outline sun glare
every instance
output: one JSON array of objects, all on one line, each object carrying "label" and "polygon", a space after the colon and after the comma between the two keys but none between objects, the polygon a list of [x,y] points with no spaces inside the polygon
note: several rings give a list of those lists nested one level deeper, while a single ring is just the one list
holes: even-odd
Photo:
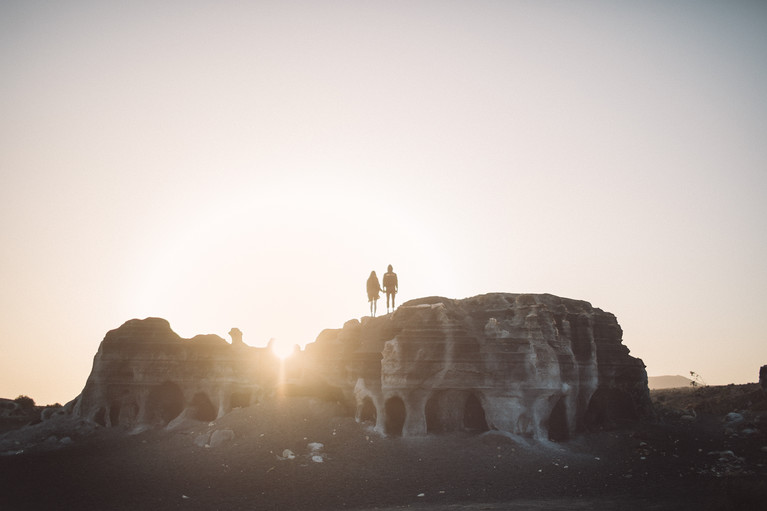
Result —
[{"label": "sun glare", "polygon": [[276,339],[272,339],[270,343],[270,347],[274,355],[283,360],[291,356],[295,349],[294,345],[289,342],[282,340]]}]

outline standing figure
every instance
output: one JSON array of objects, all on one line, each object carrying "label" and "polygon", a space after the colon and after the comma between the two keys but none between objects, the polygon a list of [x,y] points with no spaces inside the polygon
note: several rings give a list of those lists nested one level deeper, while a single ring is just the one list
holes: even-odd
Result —
[{"label": "standing figure", "polygon": [[371,273],[367,281],[367,293],[370,304],[371,317],[375,317],[377,302],[377,300],[380,296],[379,292],[382,291],[379,281],[376,275],[375,271],[371,271]]},{"label": "standing figure", "polygon": [[395,305],[395,296],[398,291],[398,283],[397,274],[393,272],[393,268],[392,265],[388,265],[387,273],[384,274],[383,281],[383,287],[385,291],[386,295],[387,303],[387,314],[389,311],[389,301],[391,297],[391,308],[393,312]]}]

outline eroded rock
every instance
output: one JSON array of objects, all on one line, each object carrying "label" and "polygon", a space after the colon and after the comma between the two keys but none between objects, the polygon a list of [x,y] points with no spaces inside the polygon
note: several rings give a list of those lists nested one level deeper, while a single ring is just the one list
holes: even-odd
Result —
[{"label": "eroded rock", "polygon": [[359,420],[375,421],[375,428],[386,434],[412,436],[459,430],[496,430],[542,439],[562,439],[585,426],[608,424],[621,419],[635,419],[651,412],[645,365],[622,344],[622,331],[615,317],[585,302],[548,295],[506,294],[497,293],[461,300],[433,297],[407,302],[392,315],[364,319],[361,323],[347,323],[342,330],[329,331],[306,349],[309,370],[322,372],[324,380],[345,391],[346,397],[354,402]]},{"label": "eroded rock", "polygon": [[213,334],[182,340],[164,319],[131,320],[106,335],[95,357],[92,373],[75,407],[75,414],[106,426],[163,426],[188,421],[214,421],[236,406],[245,406],[276,390],[346,403],[360,421],[369,421],[380,434],[411,436],[453,431],[500,431],[528,438],[562,440],[581,429],[641,417],[651,411],[646,373],[642,361],[630,356],[615,316],[581,301],[545,295],[494,293],[461,300],[433,297],[410,301],[388,316],[347,321],[342,328],[324,330],[313,343],[281,365],[268,350],[246,346],[238,329],[231,330],[232,344]]}]

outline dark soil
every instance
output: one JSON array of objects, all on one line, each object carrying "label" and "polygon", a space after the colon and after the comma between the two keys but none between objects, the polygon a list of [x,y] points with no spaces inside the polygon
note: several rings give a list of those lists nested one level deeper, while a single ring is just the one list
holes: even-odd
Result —
[{"label": "dark soil", "polygon": [[[179,509],[184,510],[419,509],[503,509],[592,510],[686,509],[735,510],[763,509],[767,493],[767,415],[759,409],[765,397],[753,386],[704,387],[690,391],[665,390],[652,392],[658,417],[652,420],[617,424],[607,430],[586,432],[562,443],[536,442],[499,433],[430,435],[422,438],[385,438],[372,431],[371,424],[358,424],[337,405],[306,398],[283,398],[239,409],[212,423],[189,422],[176,427],[133,434],[119,428],[99,428],[70,419],[53,420],[0,435],[0,510],[70,509],[89,510]],[[233,437],[218,445],[213,432],[233,432]]]}]

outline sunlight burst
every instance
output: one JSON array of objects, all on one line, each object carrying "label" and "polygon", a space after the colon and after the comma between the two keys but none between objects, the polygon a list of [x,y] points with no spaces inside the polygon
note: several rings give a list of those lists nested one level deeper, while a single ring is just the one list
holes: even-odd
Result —
[{"label": "sunlight burst", "polygon": [[283,360],[291,356],[295,349],[294,345],[287,341],[276,339],[272,339],[270,342],[270,347],[274,355]]}]

